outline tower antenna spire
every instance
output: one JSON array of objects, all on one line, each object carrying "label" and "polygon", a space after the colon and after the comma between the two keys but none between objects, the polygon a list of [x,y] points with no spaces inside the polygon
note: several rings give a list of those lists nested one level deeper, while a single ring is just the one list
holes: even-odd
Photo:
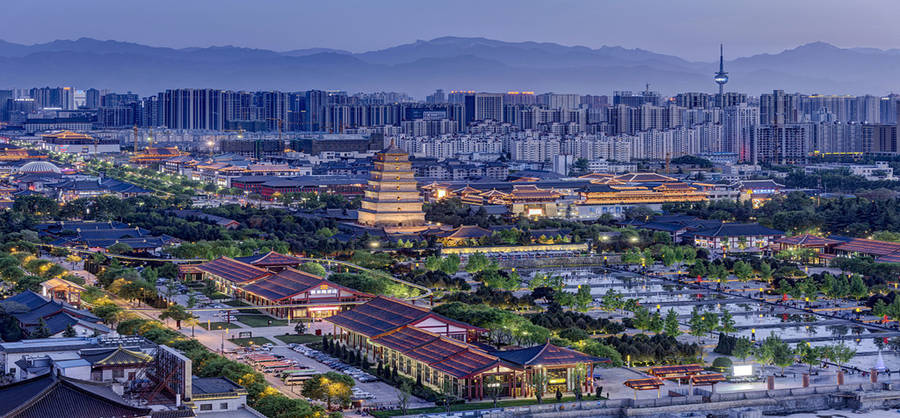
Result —
[{"label": "tower antenna spire", "polygon": [[719,91],[717,101],[718,101],[717,105],[720,107],[724,107],[725,103],[724,96],[724,86],[728,81],[728,73],[724,71],[724,45],[720,43],[720,65],[719,70],[714,76],[714,80],[717,85],[718,83]]}]

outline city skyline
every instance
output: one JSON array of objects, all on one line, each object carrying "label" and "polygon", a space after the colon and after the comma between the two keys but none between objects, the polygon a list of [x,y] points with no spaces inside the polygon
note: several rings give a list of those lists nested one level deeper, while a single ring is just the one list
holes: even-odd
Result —
[{"label": "city skyline", "polygon": [[[357,1],[308,4],[281,4],[270,2],[263,7],[256,4],[218,3],[212,9],[207,2],[178,3],[167,1],[141,5],[99,1],[87,2],[96,6],[73,9],[42,4],[40,11],[31,3],[6,5],[6,30],[2,39],[8,42],[30,44],[85,37],[112,39],[158,46],[181,48],[229,45],[282,51],[309,48],[335,48],[357,53],[387,48],[400,44],[446,36],[484,37],[514,42],[537,41],[590,47],[617,46],[679,56],[691,61],[710,62],[719,43],[729,44],[729,56],[736,57],[778,52],[804,44],[821,41],[848,48],[857,47],[891,49],[900,43],[900,30],[895,29],[889,17],[900,12],[900,5],[889,1],[873,1],[882,13],[870,14],[870,9],[835,1],[762,2],[725,4],[704,0],[699,0],[690,5],[643,1],[621,2],[510,2],[504,1],[476,4],[467,1],[450,4],[434,4],[425,9],[406,1],[372,4]],[[28,17],[39,11],[45,24],[36,27]],[[348,31],[333,31],[338,17]],[[761,18],[768,22],[763,32],[758,27]],[[151,24],[134,26],[135,21]]]}]

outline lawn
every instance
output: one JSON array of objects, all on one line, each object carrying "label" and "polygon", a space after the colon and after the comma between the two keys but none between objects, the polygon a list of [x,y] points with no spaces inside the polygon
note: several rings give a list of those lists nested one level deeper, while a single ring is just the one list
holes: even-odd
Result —
[{"label": "lawn", "polygon": [[264,337],[250,337],[248,338],[242,338],[228,339],[233,343],[239,345],[243,347],[253,346],[257,346],[265,344],[271,344],[275,345],[276,343]]},{"label": "lawn", "polygon": [[[287,320],[282,320],[274,319],[268,316],[264,315],[236,315],[236,319],[249,327],[283,326],[287,325]],[[271,321],[271,325],[268,324],[268,321]]]},{"label": "lawn", "polygon": [[295,335],[297,334],[285,334],[273,337],[282,341],[287,344],[293,343],[300,344],[305,344],[315,342],[321,342],[323,337],[309,334]]},{"label": "lawn", "polygon": [[[452,405],[451,412],[456,411],[467,411],[494,408],[493,402],[477,402]],[[528,398],[524,399],[519,399],[501,400],[497,402],[497,408],[520,406],[533,405],[537,405],[537,400],[533,398]],[[443,413],[446,411],[444,407],[433,407],[410,409],[407,411],[407,415],[430,414]],[[380,411],[373,412],[373,416],[381,418],[402,415],[402,411],[398,410]],[[557,403],[555,396],[548,394],[543,399],[543,404],[552,404]],[[563,403],[576,401],[574,396],[564,396],[560,402]],[[588,402],[597,401],[594,396],[585,395],[582,402]]]},{"label": "lawn", "polygon": [[229,329],[242,328],[242,327],[234,322],[230,323],[224,322],[210,322],[208,327],[206,322],[199,322],[198,325],[203,328],[209,330],[210,328],[213,330],[225,329]]}]

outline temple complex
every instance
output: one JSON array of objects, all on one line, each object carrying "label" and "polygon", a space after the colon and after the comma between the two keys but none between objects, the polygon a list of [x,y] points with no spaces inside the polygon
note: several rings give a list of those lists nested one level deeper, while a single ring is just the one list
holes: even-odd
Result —
[{"label": "temple complex", "polygon": [[358,214],[358,222],[363,225],[377,227],[412,227],[425,225],[425,215],[422,209],[423,201],[417,189],[417,185],[408,155],[405,151],[395,146],[392,142],[388,148],[375,155],[374,166]]}]

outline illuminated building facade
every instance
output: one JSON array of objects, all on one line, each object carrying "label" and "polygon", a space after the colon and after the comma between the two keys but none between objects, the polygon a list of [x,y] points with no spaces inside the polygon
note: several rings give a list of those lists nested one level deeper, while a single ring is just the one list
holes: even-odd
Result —
[{"label": "illuminated building facade", "polygon": [[363,225],[377,227],[401,227],[420,226],[425,224],[425,215],[422,209],[423,200],[418,191],[408,154],[392,143],[388,148],[375,155],[374,162],[374,168],[371,172],[367,188],[358,213],[358,222]]}]

